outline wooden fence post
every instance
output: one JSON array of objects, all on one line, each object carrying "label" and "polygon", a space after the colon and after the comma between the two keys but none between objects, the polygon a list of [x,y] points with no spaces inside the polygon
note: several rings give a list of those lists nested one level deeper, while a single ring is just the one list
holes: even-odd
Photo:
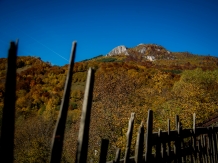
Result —
[{"label": "wooden fence post", "polygon": [[182,140],[181,136],[182,128],[181,123],[179,120],[177,130],[178,134],[178,138],[176,144],[177,142],[177,153],[176,153],[178,157],[178,160],[177,158],[178,162],[178,163],[182,163],[181,150],[181,144]]},{"label": "wooden fence post", "polygon": [[[161,143],[161,158],[163,161],[164,162],[168,161],[167,160],[167,157],[166,144],[168,140]],[[162,133],[160,130],[159,137],[161,141],[162,139]]]},{"label": "wooden fence post", "polygon": [[198,143],[198,152],[199,162],[202,163],[203,163],[202,153],[201,150],[202,150],[201,147],[201,140],[199,138]]},{"label": "wooden fence post", "polygon": [[212,134],[212,127],[209,127],[208,129],[208,133],[209,147],[210,159],[210,163],[214,163],[213,153],[214,153],[213,149],[213,145]]},{"label": "wooden fence post", "polygon": [[168,158],[167,156],[167,162],[171,162],[170,158],[171,156],[171,147],[170,134],[170,120],[168,119],[167,123],[168,121],[168,135],[167,139],[168,137],[167,142],[167,148],[168,146],[167,154]]},{"label": "wooden fence post", "polygon": [[116,152],[116,156],[114,162],[115,163],[119,163],[120,161],[120,156],[121,150],[119,149],[118,148]]},{"label": "wooden fence post", "polygon": [[153,112],[154,111],[150,110],[148,112],[147,124],[147,128],[146,141],[146,149],[145,158],[145,162],[148,163],[152,162],[152,138],[153,122]]},{"label": "wooden fence post", "polygon": [[204,134],[206,141],[205,140],[206,144],[207,158],[208,162],[211,162],[210,157],[210,151],[209,138],[207,134],[207,136],[205,135]]},{"label": "wooden fence post", "polygon": [[109,141],[108,139],[102,139],[101,143],[101,147],[100,154],[99,163],[105,163],[106,162],[107,154],[108,149]]},{"label": "wooden fence post", "polygon": [[203,135],[201,135],[200,138],[201,143],[200,144],[201,147],[200,150],[202,156],[201,156],[204,163],[208,162],[206,160],[206,159],[205,155],[206,157],[205,152],[205,144]]},{"label": "wooden fence post", "polygon": [[193,143],[192,141],[193,151],[194,159],[194,163],[197,162],[197,154],[196,139],[196,115],[194,112],[193,117],[193,140],[192,138]]},{"label": "wooden fence post", "polygon": [[208,163],[207,151],[207,147],[206,143],[207,145],[206,140],[206,135],[202,135],[203,139],[203,151],[205,163]]},{"label": "wooden fence post", "polygon": [[214,154],[213,152],[214,162],[217,162],[217,145],[216,132],[215,133],[213,126],[212,129],[212,134],[213,146],[213,150]]},{"label": "wooden fence post", "polygon": [[0,150],[0,162],[3,163],[12,163],[14,160],[14,139],[15,119],[15,112],[16,92],[16,63],[17,55],[18,43],[18,39],[15,44],[15,42],[10,42],[10,47],[8,53],[8,59],[7,70],[5,88],[5,92],[4,103],[2,119],[1,135]]},{"label": "wooden fence post", "polygon": [[125,153],[124,162],[124,163],[128,163],[129,161],[130,152],[131,148],[132,135],[133,131],[133,127],[134,121],[135,113],[131,113],[131,117],[129,121],[128,131],[127,132],[127,144]]},{"label": "wooden fence post", "polygon": [[143,159],[143,155],[144,139],[144,126],[142,121],[138,131],[137,139],[135,149],[135,163],[141,163]]},{"label": "wooden fence post", "polygon": [[161,160],[161,130],[159,129],[158,133],[158,137],[156,143],[155,141],[156,145],[156,149],[155,147],[156,150],[155,155],[155,162],[160,162]]},{"label": "wooden fence post", "polygon": [[87,78],[86,86],[84,96],[84,98],[82,112],[80,126],[78,137],[78,143],[76,157],[76,163],[84,163],[87,161],[88,143],[89,133],[90,117],[92,104],[92,100],[94,83],[94,75],[93,71],[95,71],[91,68],[89,68]]},{"label": "wooden fence post", "polygon": [[63,98],[60,109],[58,118],[53,136],[52,142],[50,163],[59,163],[61,159],[62,153],[64,136],[65,126],[67,115],[68,110],[70,93],[71,89],[72,78],[73,72],[74,62],[76,50],[76,42],[73,42],[73,43],[70,62],[68,70],[67,78],[66,79],[64,91]]},{"label": "wooden fence post", "polygon": [[180,120],[179,121],[179,116],[177,114],[175,117],[175,129],[178,130],[178,123]]}]

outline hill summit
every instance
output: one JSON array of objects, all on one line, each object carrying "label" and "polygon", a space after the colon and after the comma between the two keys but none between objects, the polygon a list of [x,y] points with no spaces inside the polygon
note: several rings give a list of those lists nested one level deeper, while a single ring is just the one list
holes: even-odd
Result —
[{"label": "hill summit", "polygon": [[140,55],[150,61],[153,61],[157,59],[163,58],[164,55],[166,59],[172,59],[175,57],[170,56],[171,52],[167,50],[163,47],[159,45],[155,44],[145,44],[141,43],[135,47],[129,48],[123,45],[118,46],[113,49],[107,54],[105,55],[108,56],[125,55],[127,56],[130,55]]}]

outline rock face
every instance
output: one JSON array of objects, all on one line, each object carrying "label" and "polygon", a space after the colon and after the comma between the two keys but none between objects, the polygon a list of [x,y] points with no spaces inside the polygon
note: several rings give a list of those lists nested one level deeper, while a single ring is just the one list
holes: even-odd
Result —
[{"label": "rock face", "polygon": [[138,52],[142,53],[143,55],[146,51],[146,47],[142,47]]},{"label": "rock face", "polygon": [[153,56],[146,56],[146,58],[150,61],[155,61],[155,57]]},{"label": "rock face", "polygon": [[142,43],[138,45],[137,46],[128,48],[129,47],[123,46],[125,45],[118,46],[111,50],[106,56],[126,55],[129,56],[141,55],[144,59],[144,60],[153,61],[161,59],[174,59],[176,58],[172,56],[170,51],[168,51],[163,47],[159,45],[155,44],[146,44]]},{"label": "rock face", "polygon": [[122,46],[119,46],[110,51],[106,56],[109,56],[118,55],[122,53],[126,54],[124,55],[129,55],[127,51],[127,49],[124,45],[120,45]]}]

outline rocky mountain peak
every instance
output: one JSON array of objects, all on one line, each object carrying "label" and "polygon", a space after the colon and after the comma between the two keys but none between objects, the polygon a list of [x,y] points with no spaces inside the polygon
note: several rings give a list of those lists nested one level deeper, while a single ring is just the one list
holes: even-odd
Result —
[{"label": "rocky mountain peak", "polygon": [[121,46],[118,46],[111,50],[106,56],[110,56],[117,55],[124,53],[125,55],[129,55],[127,51],[127,47],[123,45],[119,45]]},{"label": "rocky mountain peak", "polygon": [[153,61],[161,59],[169,59],[167,60],[175,59],[175,56],[172,55],[171,52],[164,48],[163,46],[155,44],[147,44],[141,43],[134,47],[131,47],[129,48],[123,45],[118,46],[111,50],[106,56],[126,55],[130,56],[139,55],[140,55],[147,60],[152,61]]}]

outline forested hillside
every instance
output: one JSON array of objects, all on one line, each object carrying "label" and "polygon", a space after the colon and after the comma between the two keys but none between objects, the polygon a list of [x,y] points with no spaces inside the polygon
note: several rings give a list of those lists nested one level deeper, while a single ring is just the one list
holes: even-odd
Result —
[{"label": "forested hillside", "polygon": [[[123,156],[125,146],[128,121],[131,112],[135,112],[136,116],[134,132],[136,132],[142,120],[146,122],[148,108],[154,110],[154,122],[155,130],[161,129],[166,131],[167,123],[167,119],[171,120],[173,127],[175,114],[179,114],[184,128],[191,127],[192,123],[192,114],[197,113],[197,123],[201,123],[218,112],[218,58],[209,56],[204,56],[194,55],[187,52],[168,52],[164,47],[157,51],[153,45],[146,45],[147,50],[144,56],[139,53],[139,47],[128,49],[129,55],[120,54],[115,56],[100,56],[80,62],[75,63],[70,99],[70,103],[66,128],[63,162],[72,162],[75,158],[75,152],[83,97],[85,86],[87,69],[92,66],[95,70],[95,83],[93,95],[93,102],[91,114],[91,119],[89,149],[89,159],[96,160],[99,154],[101,138],[108,138],[110,141],[110,151],[108,157],[110,161],[113,157],[117,147],[121,148]],[[50,149],[50,144],[54,128],[61,102],[65,80],[68,69],[67,65],[62,67],[54,66],[35,57],[18,57],[17,61],[16,114],[15,151],[15,162],[48,162]],[[0,61],[0,116],[2,114],[6,68],[7,59],[2,58]],[[145,56],[151,55],[155,57],[155,61],[149,61]]]}]

